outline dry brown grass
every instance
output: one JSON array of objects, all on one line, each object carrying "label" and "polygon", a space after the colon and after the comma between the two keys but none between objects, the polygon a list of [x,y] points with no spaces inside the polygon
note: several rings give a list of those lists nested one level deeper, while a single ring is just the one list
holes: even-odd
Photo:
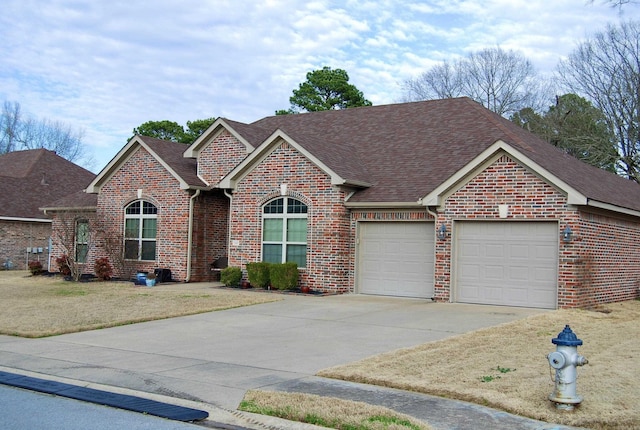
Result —
[{"label": "dry brown grass", "polygon": [[[463,400],[490,406],[516,414],[553,423],[599,429],[619,429],[640,428],[640,300],[608,305],[599,311],[573,310],[559,310],[538,315],[514,322],[411,348],[394,351],[349,364],[320,371],[321,376],[397,388]],[[546,354],[556,349],[551,341],[563,328],[568,323],[585,345],[578,347],[578,352],[589,360],[589,364],[578,369],[577,393],[585,397],[582,405],[572,412],[558,412],[547,399],[553,388]]]},{"label": "dry brown grass", "polygon": [[432,428],[423,422],[383,407],[370,405],[366,403],[299,393],[290,393],[252,390],[247,392],[239,409],[246,411],[279,417],[293,421],[305,422],[331,428],[347,430],[428,430]]},{"label": "dry brown grass", "polygon": [[0,271],[0,334],[28,337],[41,337],[108,327],[207,312],[279,300],[271,295],[217,289],[208,284],[161,284],[152,288],[134,285],[130,282],[97,282],[77,283],[65,281],[58,277],[31,276],[27,271]]}]

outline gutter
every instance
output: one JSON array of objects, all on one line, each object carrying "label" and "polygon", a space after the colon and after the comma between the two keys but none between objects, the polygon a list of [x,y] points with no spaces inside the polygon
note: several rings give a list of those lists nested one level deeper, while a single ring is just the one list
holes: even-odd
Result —
[{"label": "gutter", "polygon": [[194,203],[196,198],[200,195],[201,191],[200,189],[197,189],[195,193],[190,197],[189,208],[188,234],[187,263],[187,269],[186,267],[187,274],[184,282],[189,282],[191,277],[191,267],[193,234],[193,221]]}]

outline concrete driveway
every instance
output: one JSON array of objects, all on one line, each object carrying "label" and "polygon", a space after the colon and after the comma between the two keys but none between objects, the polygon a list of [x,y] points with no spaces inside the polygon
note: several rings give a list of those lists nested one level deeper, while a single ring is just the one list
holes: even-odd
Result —
[{"label": "concrete driveway", "polygon": [[319,370],[399,348],[407,347],[514,320],[545,311],[520,308],[434,303],[427,300],[354,295],[319,297],[283,295],[281,301],[241,308],[41,339],[24,339],[0,335],[0,366],[67,378],[208,403],[227,410],[235,410],[246,391],[253,388],[264,388],[311,377]]}]

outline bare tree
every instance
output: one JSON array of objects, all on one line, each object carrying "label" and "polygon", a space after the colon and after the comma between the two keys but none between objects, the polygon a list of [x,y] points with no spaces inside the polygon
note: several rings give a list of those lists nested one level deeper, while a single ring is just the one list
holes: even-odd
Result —
[{"label": "bare tree", "polygon": [[627,178],[640,182],[640,22],[627,22],[617,26],[609,25],[606,30],[585,41],[572,52],[565,61],[560,62],[558,69],[561,82],[570,90],[585,97],[605,114],[608,127],[615,135],[619,155],[618,172]]},{"label": "bare tree", "polygon": [[[621,10],[624,5],[631,4],[636,4],[639,2],[636,0],[603,0],[602,3],[604,4],[608,4],[612,7]],[[595,0],[589,0],[588,3],[593,4]]]},{"label": "bare tree", "polygon": [[20,131],[21,112],[20,105],[16,102],[5,101],[0,118],[0,154],[2,154],[14,151]]},{"label": "bare tree", "polygon": [[84,160],[85,164],[91,164],[92,160],[87,156],[83,142],[83,130],[74,129],[69,125],[59,121],[53,121],[46,119],[36,119],[32,117],[23,118],[19,103],[5,101],[0,118],[0,154],[20,150],[44,148],[54,151],[63,158],[73,162]]},{"label": "bare tree", "polygon": [[62,273],[66,269],[69,275],[74,281],[78,281],[82,274],[86,260],[90,250],[95,246],[96,234],[89,221],[90,214],[71,210],[67,211],[62,210],[56,213],[54,222],[57,226],[53,230],[52,239],[58,251],[63,253],[56,258]]},{"label": "bare tree", "polygon": [[444,62],[433,67],[415,79],[410,79],[404,82],[405,101],[415,101],[435,99],[441,99],[458,97],[462,95],[461,75],[457,72],[460,67],[459,62],[453,65],[445,60]]},{"label": "bare tree", "polygon": [[486,49],[470,54],[466,57],[453,63],[444,62],[435,66],[416,79],[404,81],[405,100],[421,100],[437,98],[449,98],[461,96],[467,96],[479,102],[489,109],[503,116],[507,116],[516,112],[525,107],[539,106],[539,91],[541,87],[532,63],[521,54],[513,51],[506,51],[497,47]]}]

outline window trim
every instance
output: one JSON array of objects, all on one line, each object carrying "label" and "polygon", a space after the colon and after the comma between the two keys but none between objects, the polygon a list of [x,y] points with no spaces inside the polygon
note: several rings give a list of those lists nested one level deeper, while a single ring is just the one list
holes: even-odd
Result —
[{"label": "window trim", "polygon": [[[79,264],[86,264],[89,250],[89,220],[84,218],[80,218],[75,221],[74,244],[74,254],[75,262]],[[79,226],[84,225],[86,229],[84,233],[84,241],[80,242],[80,233]],[[79,246],[85,246],[84,257],[82,260],[79,258],[78,249]]]},{"label": "window trim", "polygon": [[[123,256],[125,260],[132,261],[152,262],[157,260],[157,241],[158,209],[155,204],[147,200],[140,199],[129,202],[124,208],[123,239]],[[153,238],[143,237],[144,231],[144,220],[156,219],[155,234]],[[143,244],[146,242],[154,242],[154,254],[153,259],[143,259]],[[127,237],[127,220],[137,220],[137,237]],[[133,242],[137,242],[137,258],[127,258],[127,242]],[[137,203],[139,204],[138,213],[128,213],[129,209]],[[144,213],[150,211],[152,213]]]},{"label": "window trim", "polygon": [[[260,250],[261,254],[261,261],[264,261],[264,255],[265,245],[281,245],[281,250],[280,263],[287,262],[287,250],[289,246],[305,246],[304,265],[298,267],[300,270],[306,268],[307,261],[308,241],[308,205],[299,199],[288,196],[279,196],[262,204],[261,237],[261,246]],[[306,223],[305,242],[287,240],[287,229],[288,221],[293,219],[305,219]],[[282,220],[282,237],[280,241],[264,240],[265,230],[265,219],[278,219]],[[282,199],[282,212],[276,213],[265,213],[265,209],[271,204]],[[290,205],[289,201],[294,201],[298,204],[293,207],[304,207],[304,213],[289,212]]]}]

